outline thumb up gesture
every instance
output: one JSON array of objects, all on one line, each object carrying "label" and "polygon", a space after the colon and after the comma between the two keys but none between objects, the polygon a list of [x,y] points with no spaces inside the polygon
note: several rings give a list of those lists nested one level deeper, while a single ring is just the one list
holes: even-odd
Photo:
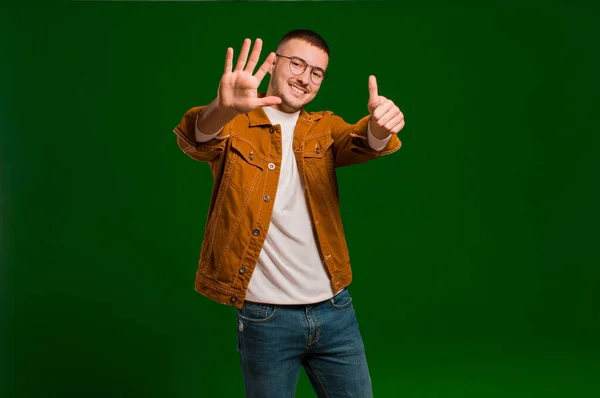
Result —
[{"label": "thumb up gesture", "polygon": [[369,92],[368,109],[371,116],[369,122],[369,126],[372,134],[379,139],[385,139],[391,134],[396,134],[405,126],[404,116],[399,107],[394,104],[394,102],[382,96],[378,95],[378,88],[375,76],[370,75],[368,84]]}]

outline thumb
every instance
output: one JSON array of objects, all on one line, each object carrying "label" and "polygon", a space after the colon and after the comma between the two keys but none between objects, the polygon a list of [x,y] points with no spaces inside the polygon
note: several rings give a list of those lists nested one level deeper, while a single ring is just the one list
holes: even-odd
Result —
[{"label": "thumb", "polygon": [[270,97],[265,97],[257,99],[256,104],[256,105],[260,107],[277,105],[282,103],[282,99],[280,97],[274,96],[268,96]]},{"label": "thumb", "polygon": [[369,78],[368,84],[369,94],[368,107],[370,112],[372,112],[379,104],[380,103],[376,78],[373,74]]}]

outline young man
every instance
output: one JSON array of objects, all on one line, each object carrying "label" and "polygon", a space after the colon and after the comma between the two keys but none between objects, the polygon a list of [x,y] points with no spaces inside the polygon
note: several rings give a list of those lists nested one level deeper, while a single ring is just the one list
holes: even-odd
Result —
[{"label": "young man", "polygon": [[[293,30],[282,38],[275,53],[270,53],[255,74],[263,42],[258,38],[250,54],[251,39],[244,41],[234,70],[232,47],[226,50],[225,68],[216,97],[209,105],[189,109],[174,131],[181,150],[194,159],[209,163],[214,177],[214,184],[195,282],[196,290],[209,298],[238,308],[238,346],[247,397],[276,398],[293,397],[301,367],[305,368],[318,397],[372,397],[372,390],[364,347],[347,287],[351,280],[351,268],[340,215],[335,168],[364,162],[396,151],[402,146],[396,135],[404,126],[404,115],[391,100],[379,95],[375,77],[368,77],[368,115],[353,125],[328,111],[308,113],[303,109],[317,94],[327,75],[330,48],[322,37],[310,30]],[[271,76],[266,94],[257,92],[260,83],[268,72]]]}]

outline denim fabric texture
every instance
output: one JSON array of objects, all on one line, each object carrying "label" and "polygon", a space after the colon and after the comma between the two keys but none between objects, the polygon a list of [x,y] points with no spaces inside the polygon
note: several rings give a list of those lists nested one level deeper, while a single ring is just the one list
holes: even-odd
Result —
[{"label": "denim fabric texture", "polygon": [[365,352],[349,290],[345,288],[333,298],[316,304],[285,306],[255,303],[246,301],[238,311],[237,328],[237,343],[247,398],[283,398],[294,397],[301,369],[304,368],[318,397],[339,398],[371,398],[373,394]]}]

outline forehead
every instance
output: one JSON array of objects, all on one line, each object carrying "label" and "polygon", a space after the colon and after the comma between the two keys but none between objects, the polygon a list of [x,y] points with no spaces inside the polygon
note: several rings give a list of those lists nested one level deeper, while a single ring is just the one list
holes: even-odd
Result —
[{"label": "forehead", "polygon": [[279,45],[278,53],[283,55],[299,57],[303,59],[309,64],[326,69],[327,67],[329,58],[325,51],[301,39],[291,39]]}]

